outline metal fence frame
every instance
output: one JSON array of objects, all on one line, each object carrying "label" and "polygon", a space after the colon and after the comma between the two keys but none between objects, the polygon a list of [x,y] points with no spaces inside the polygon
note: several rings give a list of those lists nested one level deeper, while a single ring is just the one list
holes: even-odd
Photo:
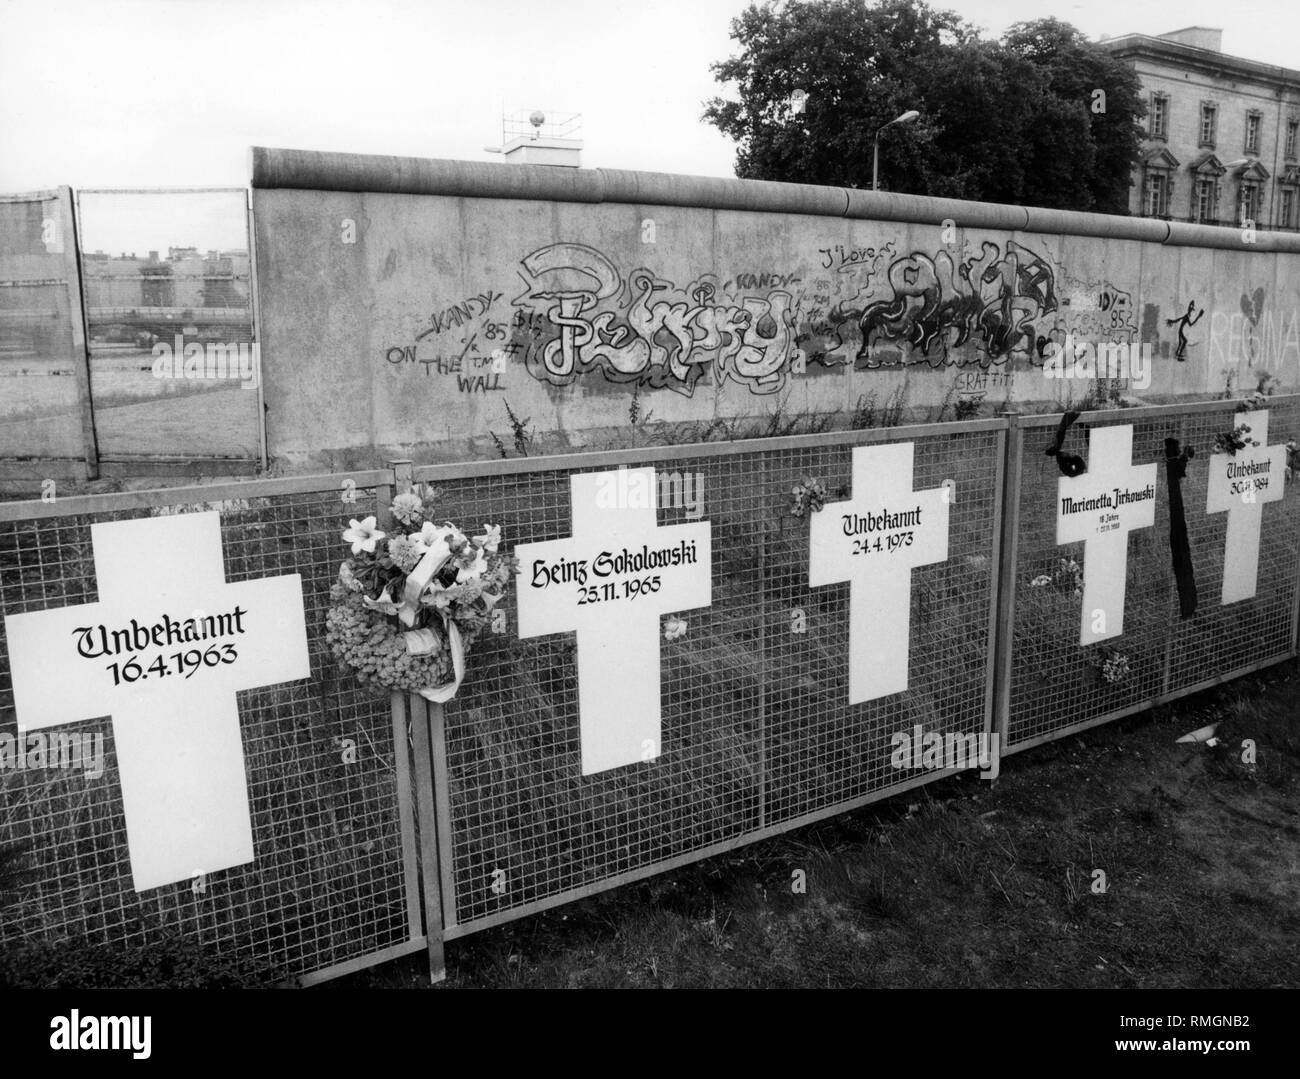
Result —
[{"label": "metal fence frame", "polygon": [[[377,512],[383,514],[391,501],[394,476],[390,469],[356,471],[346,474],[291,477],[115,493],[61,497],[52,501],[0,502],[0,525],[16,522],[41,522],[64,518],[238,500],[319,494],[339,494],[343,480],[351,481],[358,489],[374,489]],[[430,945],[423,928],[418,829],[416,798],[426,788],[417,758],[413,769],[410,751],[410,720],[404,695],[392,694],[389,701],[394,757],[394,777],[399,826],[395,842],[400,845],[402,886],[405,910],[406,939],[395,945],[372,951],[361,951],[341,961],[298,974],[293,981],[306,986],[326,981],[385,961],[425,950]],[[417,740],[421,726],[413,725]]]},{"label": "metal fence frame", "polygon": [[69,186],[49,190],[0,196],[0,204],[19,203],[57,203],[59,210],[58,224],[64,239],[62,255],[63,274],[55,279],[0,281],[0,287],[45,287],[66,289],[70,318],[70,360],[73,367],[77,396],[82,451],[80,457],[48,458],[30,462],[24,458],[0,459],[0,479],[96,479],[99,475],[99,462],[90,389],[90,378],[81,274],[79,222],[76,197]]},{"label": "metal fence frame", "polygon": [[[1177,700],[1279,663],[1300,654],[1300,584],[1294,589],[1288,650],[1183,686],[1172,686],[1169,669],[1175,633],[1166,634],[1164,668],[1161,691],[1040,735],[1014,742],[1010,738],[1012,665],[1014,660],[1014,634],[1017,612],[1017,572],[1020,564],[1022,467],[1027,432],[1044,432],[1058,425],[1061,413],[1026,415],[1004,412],[1010,425],[1007,453],[1007,497],[1004,507],[1005,533],[1009,538],[1002,553],[1006,569],[998,630],[1000,644],[997,724],[1002,755],[1007,756]],[[1080,412],[1080,426],[1134,423],[1165,418],[1177,420],[1236,408],[1236,400],[1216,400]],[[1300,404],[1300,394],[1270,396],[1262,407],[1269,409]],[[1300,556],[1293,570],[1293,582],[1300,582]],[[1163,483],[1163,463],[1159,483]]]},{"label": "metal fence frame", "polygon": [[[265,471],[268,466],[263,372],[261,368],[260,348],[254,348],[253,353],[257,360],[256,418],[259,460],[247,458],[223,458],[182,455],[158,457],[96,454],[96,472],[101,475],[128,477],[153,476],[195,476],[215,473],[231,476],[255,475],[258,469]],[[248,272],[250,343],[259,344],[261,331],[259,295],[254,226],[250,189],[236,186],[220,187],[201,186],[169,188],[78,188],[73,196],[77,222],[82,220],[82,195],[113,195],[163,196],[168,195],[241,194],[243,198],[244,224],[250,264]],[[87,373],[84,394],[85,408],[93,412],[90,377],[90,313],[85,258],[78,233],[75,256],[81,301],[81,333]]]},{"label": "metal fence frame", "polygon": [[[988,634],[985,662],[982,734],[994,733],[998,637],[995,631],[1000,606],[1001,576],[1005,570],[998,555],[1004,544],[1005,461],[1010,423],[997,417],[956,422],[844,431],[740,441],[636,448],[533,458],[496,460],[415,467],[406,481],[400,470],[410,464],[398,462],[398,493],[414,483],[436,484],[440,482],[558,471],[585,471],[653,463],[656,467],[676,461],[729,457],[743,454],[771,455],[784,450],[839,449],[847,454],[856,446],[934,439],[963,434],[992,433],[996,435],[989,598],[987,614]],[[471,921],[459,921],[451,858],[455,837],[452,832],[447,744],[447,721],[444,705],[418,703],[412,707],[426,710],[435,817],[422,830],[437,837],[440,902],[429,910],[442,915],[440,924],[427,924],[431,964],[437,970],[441,960],[440,948],[435,954],[435,940],[455,940],[501,924],[705,859],[914,789],[964,771],[961,767],[938,769],[779,822],[764,821],[757,829],[660,861]]]},{"label": "metal fence frame", "polygon": [[60,208],[59,225],[66,238],[63,251],[64,271],[58,278],[35,281],[0,281],[0,287],[24,285],[67,288],[71,320],[71,364],[75,378],[82,448],[79,457],[0,457],[0,480],[32,481],[48,479],[94,480],[103,477],[195,477],[203,475],[254,476],[268,467],[263,377],[259,348],[252,351],[258,363],[256,399],[257,457],[226,458],[183,454],[147,457],[102,452],[96,430],[91,358],[91,309],[82,236],[82,195],[166,195],[241,194],[250,266],[248,273],[250,343],[259,344],[261,328],[255,237],[249,188],[240,187],[146,188],[94,188],[76,189],[65,186],[47,191],[0,195],[0,203],[57,202]]},{"label": "metal fence frame", "polygon": [[[1190,685],[1170,689],[1167,674],[1162,692],[1015,745],[1007,745],[1017,604],[1015,583],[1020,565],[1020,500],[1026,434],[1056,425],[1060,414],[1025,416],[1005,413],[992,419],[718,443],[650,447],[544,457],[414,467],[409,461],[393,461],[387,469],[64,498],[51,502],[0,503],[0,523],[137,510],[171,504],[337,492],[344,481],[375,490],[376,511],[383,517],[394,495],[414,485],[569,472],[751,455],[763,462],[783,451],[849,451],[856,446],[991,433],[996,443],[989,576],[982,711],[984,732],[1000,734],[1003,756],[1174,700],[1296,655],[1296,632],[1300,624],[1300,586],[1291,606],[1290,647],[1284,655],[1274,655]],[[466,919],[458,917],[453,861],[456,842],[450,800],[447,719],[444,708],[414,695],[393,694],[389,698],[395,747],[410,744],[410,755],[395,754],[396,783],[399,792],[402,863],[409,932],[404,942],[302,974],[300,984],[314,984],[394,958],[426,951],[433,981],[444,976],[444,942],[658,874],[894,796],[957,773],[961,768],[937,769],[782,820],[760,819],[759,827],[670,857],[485,916]],[[1083,413],[1081,423],[1131,422],[1161,417],[1180,418],[1226,409],[1230,402],[1218,401]],[[1267,405],[1300,403],[1300,395],[1270,399]],[[1300,581],[1299,556],[1294,571]]]}]

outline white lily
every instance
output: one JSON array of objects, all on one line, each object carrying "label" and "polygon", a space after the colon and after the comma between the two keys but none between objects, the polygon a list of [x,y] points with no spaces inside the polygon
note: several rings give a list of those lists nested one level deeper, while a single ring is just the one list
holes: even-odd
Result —
[{"label": "white lily", "polygon": [[459,569],[456,577],[457,583],[463,583],[481,577],[487,568],[486,558],[482,549],[474,549],[474,561],[467,567],[463,567]]},{"label": "white lily", "polygon": [[496,554],[501,538],[501,530],[500,526],[484,524],[484,534],[473,538],[474,543],[489,554]]},{"label": "white lily", "polygon": [[426,550],[433,548],[441,541],[446,542],[453,536],[455,529],[448,527],[437,526],[430,522],[425,522],[419,533],[412,533],[409,538],[420,545]]},{"label": "white lily", "polygon": [[378,541],[386,538],[386,533],[377,529],[377,520],[375,516],[369,516],[363,520],[351,519],[349,528],[342,533],[343,540],[352,544],[351,551],[355,555],[364,551],[368,553],[374,553]]}]

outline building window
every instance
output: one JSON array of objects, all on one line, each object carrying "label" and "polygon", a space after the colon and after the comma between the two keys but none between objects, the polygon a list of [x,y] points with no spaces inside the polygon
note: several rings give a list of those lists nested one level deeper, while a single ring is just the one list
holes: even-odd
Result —
[{"label": "building window", "polygon": [[1193,219],[1195,223],[1212,224],[1217,220],[1217,182],[1211,178],[1200,178],[1196,182],[1193,194]]},{"label": "building window", "polygon": [[1147,174],[1144,202],[1144,215],[1150,217],[1160,217],[1168,215],[1170,186],[1168,174],[1163,171],[1152,171]]},{"label": "building window", "polygon": [[1281,192],[1280,215],[1279,226],[1285,229],[1296,229],[1296,187],[1282,187]]},{"label": "building window", "polygon": [[1203,102],[1201,106],[1200,141],[1199,146],[1213,148],[1215,144],[1217,121],[1217,106],[1211,103]]},{"label": "building window", "polygon": [[1292,159],[1296,157],[1297,142],[1297,137],[1300,132],[1300,120],[1294,119],[1288,119],[1286,126],[1285,146],[1284,155],[1287,159]]},{"label": "building window", "polygon": [[1262,124],[1262,113],[1252,110],[1247,113],[1246,122],[1244,151],[1249,154],[1259,154],[1260,131]]},{"label": "building window", "polygon": [[1151,97],[1150,116],[1151,114],[1150,137],[1163,139],[1168,137],[1168,96],[1160,93],[1153,93]]},{"label": "building window", "polygon": [[1258,214],[1260,203],[1261,188],[1259,184],[1251,181],[1242,181],[1239,188],[1238,211],[1238,224],[1242,225],[1248,220],[1258,225],[1259,221]]}]

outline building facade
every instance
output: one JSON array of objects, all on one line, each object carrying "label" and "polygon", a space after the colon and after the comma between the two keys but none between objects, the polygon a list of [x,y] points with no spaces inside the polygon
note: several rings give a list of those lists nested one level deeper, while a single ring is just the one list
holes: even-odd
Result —
[{"label": "building facade", "polygon": [[1177,221],[1239,227],[1248,221],[1260,229],[1297,231],[1300,221],[1300,72],[1222,53],[1222,30],[1193,27],[1153,37],[1133,34],[1102,41],[1100,45],[1135,67],[1147,105],[1146,137],[1130,195],[1130,214]]}]

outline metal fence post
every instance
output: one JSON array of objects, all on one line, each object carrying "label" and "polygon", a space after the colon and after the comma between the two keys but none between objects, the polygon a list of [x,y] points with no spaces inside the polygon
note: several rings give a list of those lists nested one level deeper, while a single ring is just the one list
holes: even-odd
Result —
[{"label": "metal fence post", "polygon": [[441,846],[438,840],[438,825],[432,766],[431,733],[440,736],[442,725],[442,704],[428,702],[417,693],[409,693],[407,699],[411,717],[412,740],[415,759],[416,798],[419,811],[421,863],[425,902],[425,928],[431,983],[445,980],[444,923],[441,886]]},{"label": "metal fence post", "polygon": [[409,492],[413,485],[413,465],[410,460],[399,459],[387,462],[386,467],[391,471],[393,478],[392,487],[376,488],[377,512],[385,528],[390,527],[392,522],[390,510],[392,500],[396,495]]},{"label": "metal fence post", "polygon": [[257,262],[258,256],[254,216],[250,198],[246,202],[246,225],[249,248],[249,301],[251,316],[257,384],[257,419],[261,470],[265,472],[269,466],[268,435],[267,429],[264,376],[266,371],[262,361],[262,329],[259,291],[260,287]]},{"label": "metal fence post", "polygon": [[1300,552],[1298,552],[1295,580],[1295,594],[1293,606],[1291,635],[1293,655],[1300,654]]},{"label": "metal fence post", "polygon": [[85,460],[88,481],[98,479],[100,466],[97,436],[95,425],[89,357],[89,326],[86,309],[84,280],[81,269],[80,215],[70,187],[59,188],[64,220],[71,224],[70,233],[72,240],[68,271],[75,279],[76,289],[69,288],[69,298],[72,314],[73,347],[76,378],[78,387]]},{"label": "metal fence post", "polygon": [[[424,782],[418,746],[412,746],[412,733],[418,731],[417,714],[408,694],[393,690],[389,695],[393,726],[395,777],[400,815],[404,878],[410,931],[413,939],[427,933],[421,911],[421,860],[416,826],[424,810],[418,794]],[[394,495],[411,490],[413,463],[407,459],[387,462],[392,482],[375,487],[376,512],[385,530],[392,527],[391,505]],[[412,767],[412,752],[416,755],[414,773]],[[441,949],[441,931],[439,922],[438,939]]]},{"label": "metal fence post", "polygon": [[[444,928],[443,901],[441,888],[442,866],[437,800],[434,795],[433,758],[432,741],[442,738],[442,704],[431,704],[415,693],[393,692],[394,717],[403,712],[409,719],[410,748],[414,755],[414,784],[419,826],[419,859],[425,910],[425,931],[431,983],[445,980]],[[412,460],[399,459],[387,462],[395,477],[391,496],[410,492],[414,484]],[[391,500],[381,507],[387,524],[391,524]],[[400,734],[404,751],[407,743],[406,730]]]},{"label": "metal fence post", "polygon": [[999,756],[1007,749],[1011,700],[1011,675],[1014,646],[1015,604],[1019,531],[1019,513],[1024,433],[1018,422],[1019,413],[1014,410],[1004,410],[998,414],[1005,418],[1008,425],[1004,438],[1000,519],[995,534],[999,560],[994,598],[994,624],[993,722],[998,738]]},{"label": "metal fence post", "polygon": [[[759,756],[758,826],[761,831],[767,824],[768,765],[767,694],[767,661],[769,638],[768,634],[771,621],[768,600],[767,575],[767,550],[769,535],[766,521],[760,520],[759,552],[757,569],[761,592],[762,617],[758,634],[760,660],[757,671],[758,689],[757,743]],[[757,463],[760,490],[765,490],[767,485],[766,457],[760,453]]]}]

